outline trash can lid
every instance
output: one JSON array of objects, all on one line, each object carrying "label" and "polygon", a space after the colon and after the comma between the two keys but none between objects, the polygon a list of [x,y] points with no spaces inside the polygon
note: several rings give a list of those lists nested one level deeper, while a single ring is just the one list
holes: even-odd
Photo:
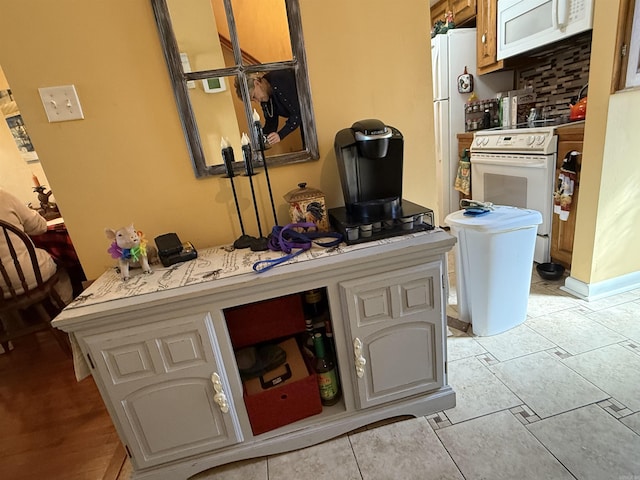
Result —
[{"label": "trash can lid", "polygon": [[468,216],[464,215],[465,210],[459,210],[448,215],[445,219],[445,223],[451,226],[462,228],[468,228],[490,232],[508,230],[515,228],[538,225],[542,223],[542,216],[540,212],[533,210],[507,206],[494,206],[494,210],[484,215],[478,216]]}]

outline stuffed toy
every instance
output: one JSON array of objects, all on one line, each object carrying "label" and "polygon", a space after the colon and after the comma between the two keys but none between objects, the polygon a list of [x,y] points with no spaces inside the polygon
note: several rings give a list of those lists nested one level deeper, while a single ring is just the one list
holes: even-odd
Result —
[{"label": "stuffed toy", "polygon": [[108,239],[113,240],[107,252],[115,259],[118,259],[118,267],[122,280],[125,281],[129,279],[129,267],[141,267],[144,273],[151,273],[152,271],[149,265],[147,250],[147,242],[142,232],[135,230],[133,224],[116,230],[106,228],[105,233]]}]

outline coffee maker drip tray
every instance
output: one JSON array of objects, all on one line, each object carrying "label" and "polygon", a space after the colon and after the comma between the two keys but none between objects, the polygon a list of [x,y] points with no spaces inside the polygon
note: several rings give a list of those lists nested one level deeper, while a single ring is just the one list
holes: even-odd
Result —
[{"label": "coffee maker drip tray", "polygon": [[434,229],[434,215],[432,210],[406,200],[402,200],[401,206],[396,215],[385,218],[374,219],[370,218],[363,220],[348,213],[345,207],[329,209],[329,219],[334,229],[342,234],[345,242],[349,245],[379,240],[380,239]]}]

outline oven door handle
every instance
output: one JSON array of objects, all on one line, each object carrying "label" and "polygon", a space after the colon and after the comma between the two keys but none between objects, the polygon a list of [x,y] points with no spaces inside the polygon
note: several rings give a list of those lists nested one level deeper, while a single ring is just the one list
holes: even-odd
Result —
[{"label": "oven door handle", "polygon": [[488,158],[486,157],[480,157],[472,155],[471,158],[471,164],[497,165],[498,166],[513,166],[527,168],[547,168],[549,164],[547,158],[541,158],[522,156],[517,157],[509,156],[496,156]]}]

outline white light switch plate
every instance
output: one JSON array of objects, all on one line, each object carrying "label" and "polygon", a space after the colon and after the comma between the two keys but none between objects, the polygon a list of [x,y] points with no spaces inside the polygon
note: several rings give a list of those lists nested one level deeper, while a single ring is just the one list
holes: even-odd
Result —
[{"label": "white light switch plate", "polygon": [[84,115],[74,85],[64,85],[66,86],[44,87],[38,89],[49,122],[57,122],[84,119]]}]

